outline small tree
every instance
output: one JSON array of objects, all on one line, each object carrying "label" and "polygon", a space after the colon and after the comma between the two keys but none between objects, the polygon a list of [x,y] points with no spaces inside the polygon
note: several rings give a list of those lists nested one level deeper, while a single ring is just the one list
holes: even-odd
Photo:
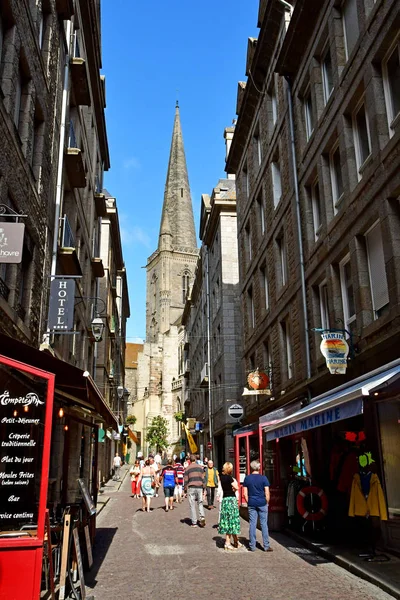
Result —
[{"label": "small tree", "polygon": [[169,433],[168,426],[168,420],[161,416],[157,416],[152,419],[152,421],[147,431],[146,440],[152,448],[156,448],[157,451],[161,451],[168,446],[168,442],[167,438]]}]

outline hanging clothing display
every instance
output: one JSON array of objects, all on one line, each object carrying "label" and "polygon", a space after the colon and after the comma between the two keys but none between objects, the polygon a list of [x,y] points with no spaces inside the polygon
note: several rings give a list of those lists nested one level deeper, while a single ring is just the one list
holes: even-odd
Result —
[{"label": "hanging clothing display", "polygon": [[353,476],[348,516],[352,517],[357,516],[365,517],[368,515],[374,517],[378,517],[382,520],[388,520],[386,503],[380,481],[377,474],[371,473],[369,491],[366,497],[363,490],[367,490],[368,481],[365,477],[362,482],[358,473]]},{"label": "hanging clothing display", "polygon": [[355,451],[351,450],[348,454],[345,455],[340,471],[338,479],[337,490],[344,493],[350,493],[352,485],[354,475],[359,472],[359,467],[358,456]]}]

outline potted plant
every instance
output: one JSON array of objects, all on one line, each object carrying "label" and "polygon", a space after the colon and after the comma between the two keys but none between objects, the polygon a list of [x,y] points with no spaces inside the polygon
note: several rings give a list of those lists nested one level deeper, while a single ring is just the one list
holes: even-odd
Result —
[{"label": "potted plant", "polygon": [[182,422],[184,419],[184,412],[182,411],[176,411],[178,412],[174,413],[174,417],[177,422]]},{"label": "potted plant", "polygon": [[134,426],[137,420],[137,417],[133,415],[130,415],[126,417],[126,424]]}]

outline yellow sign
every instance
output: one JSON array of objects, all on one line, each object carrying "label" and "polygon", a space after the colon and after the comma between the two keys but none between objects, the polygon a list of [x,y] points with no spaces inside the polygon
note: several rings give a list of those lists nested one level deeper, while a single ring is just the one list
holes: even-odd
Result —
[{"label": "yellow sign", "polygon": [[197,446],[192,435],[186,425],[187,424],[182,423],[185,429],[186,435],[189,445],[191,453],[196,453],[198,450]]}]

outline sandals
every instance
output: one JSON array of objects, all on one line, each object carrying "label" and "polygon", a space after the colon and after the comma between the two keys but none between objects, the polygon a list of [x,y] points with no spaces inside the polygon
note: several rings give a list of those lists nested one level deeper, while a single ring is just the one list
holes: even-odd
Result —
[{"label": "sandals", "polygon": [[225,544],[224,546],[224,550],[229,551],[235,551],[236,549],[235,547],[229,544]]},{"label": "sandals", "polygon": [[238,541],[234,546],[234,548],[243,548],[244,546],[243,544]]}]

